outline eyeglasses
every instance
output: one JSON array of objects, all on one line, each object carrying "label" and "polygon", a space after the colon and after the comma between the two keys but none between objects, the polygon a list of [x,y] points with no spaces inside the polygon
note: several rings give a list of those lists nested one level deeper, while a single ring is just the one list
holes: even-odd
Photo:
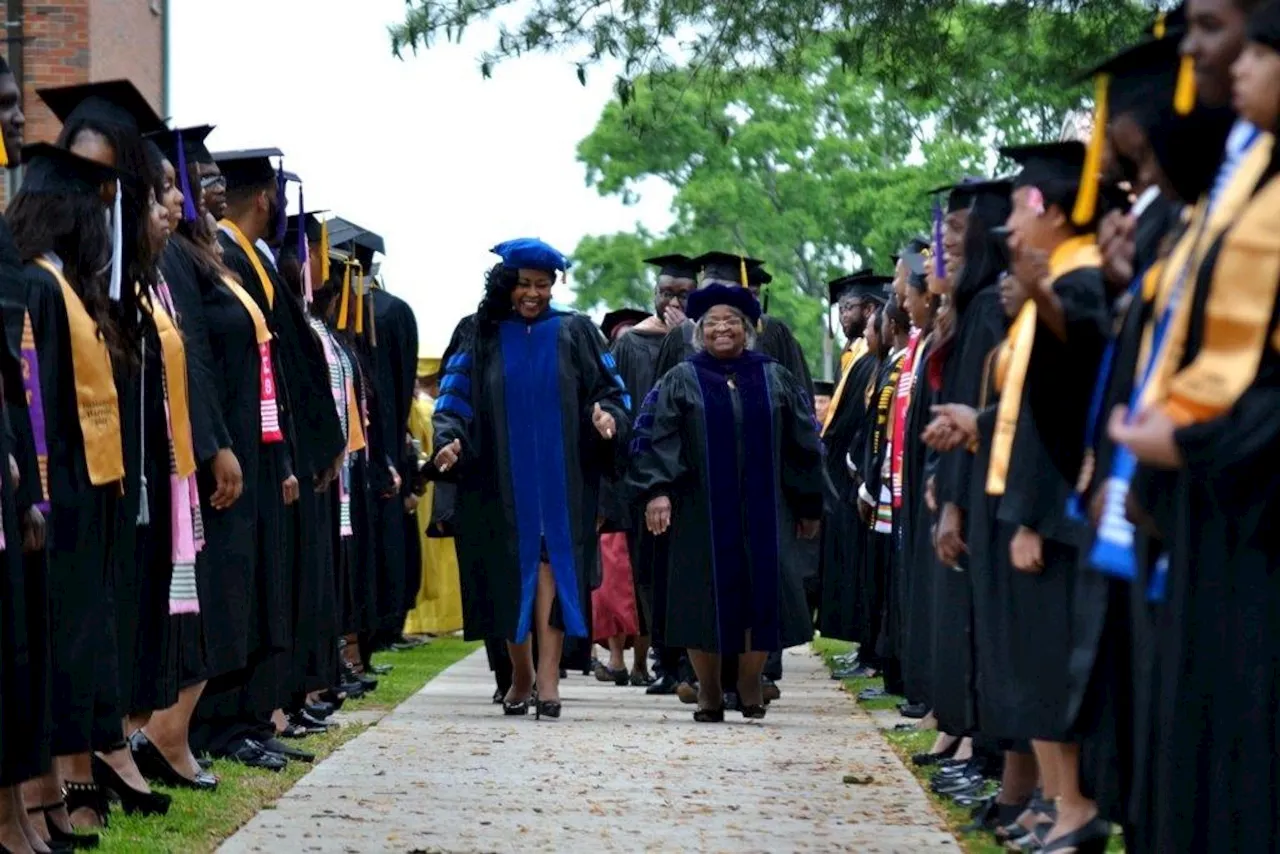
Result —
[{"label": "eyeglasses", "polygon": [[739,318],[734,317],[720,320],[704,320],[702,324],[704,330],[730,330],[743,328],[743,321]]},{"label": "eyeglasses", "polygon": [[208,189],[220,186],[225,187],[227,182],[225,176],[220,174],[216,175],[209,175],[201,176],[200,183],[202,189]]},{"label": "eyeglasses", "polygon": [[682,303],[686,303],[690,292],[684,291],[679,291],[659,290],[659,296],[668,301],[677,301]]}]

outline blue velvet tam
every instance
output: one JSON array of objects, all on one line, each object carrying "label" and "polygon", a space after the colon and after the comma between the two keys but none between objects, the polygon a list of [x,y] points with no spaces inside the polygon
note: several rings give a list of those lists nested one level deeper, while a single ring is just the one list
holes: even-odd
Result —
[{"label": "blue velvet tam", "polygon": [[567,271],[571,265],[564,255],[548,244],[536,238],[519,238],[500,243],[490,251],[501,257],[504,266],[511,269],[528,269],[555,272]]},{"label": "blue velvet tam", "polygon": [[737,310],[747,317],[752,324],[756,324],[761,316],[761,306],[750,290],[744,287],[728,286],[717,283],[712,283],[696,290],[689,295],[686,307],[687,316],[697,322],[712,308],[721,305],[728,306]]}]

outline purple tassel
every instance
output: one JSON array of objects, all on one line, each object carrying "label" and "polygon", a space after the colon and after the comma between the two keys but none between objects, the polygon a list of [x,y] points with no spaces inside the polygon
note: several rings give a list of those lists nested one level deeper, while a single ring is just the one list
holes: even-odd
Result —
[{"label": "purple tassel", "polygon": [[287,181],[284,175],[282,160],[277,173],[277,192],[278,212],[275,230],[275,244],[280,245],[283,241],[287,228]]},{"label": "purple tassel", "polygon": [[185,153],[185,147],[181,130],[176,130],[177,169],[179,181],[179,187],[184,197],[183,215],[184,221],[195,222],[198,216],[192,189],[190,185],[187,160]]},{"label": "purple tassel", "polygon": [[935,199],[933,206],[933,243],[935,276],[939,279],[944,279],[946,275],[946,265],[943,250],[943,214],[941,204]]},{"label": "purple tassel", "polygon": [[302,184],[299,182],[298,201],[299,231],[297,245],[299,259],[305,266],[308,258],[308,245],[306,233],[306,209],[304,203],[304,192]]}]

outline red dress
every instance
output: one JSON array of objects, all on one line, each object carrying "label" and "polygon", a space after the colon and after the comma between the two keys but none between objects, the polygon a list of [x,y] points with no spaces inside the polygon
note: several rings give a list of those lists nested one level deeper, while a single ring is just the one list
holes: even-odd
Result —
[{"label": "red dress", "polygon": [[600,587],[592,593],[593,620],[592,626],[595,642],[605,643],[608,638],[618,635],[635,635],[638,631],[635,595],[626,533],[600,534],[599,541],[603,577]]}]

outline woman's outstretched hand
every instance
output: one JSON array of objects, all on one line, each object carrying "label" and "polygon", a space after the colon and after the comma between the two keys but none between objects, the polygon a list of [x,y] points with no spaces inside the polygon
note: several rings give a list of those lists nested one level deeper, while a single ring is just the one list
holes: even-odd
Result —
[{"label": "woman's outstretched hand", "polygon": [[461,447],[460,440],[456,439],[439,450],[435,458],[435,464],[437,469],[441,472],[446,472],[456,465],[460,456]]},{"label": "woman's outstretched hand", "polygon": [[616,433],[616,424],[613,416],[603,410],[600,404],[596,403],[593,408],[592,417],[593,424],[600,436],[607,440],[613,439]]},{"label": "woman's outstretched hand", "polygon": [[649,532],[656,536],[664,535],[668,530],[671,522],[672,507],[669,498],[661,495],[652,499],[646,507],[646,525]]}]

